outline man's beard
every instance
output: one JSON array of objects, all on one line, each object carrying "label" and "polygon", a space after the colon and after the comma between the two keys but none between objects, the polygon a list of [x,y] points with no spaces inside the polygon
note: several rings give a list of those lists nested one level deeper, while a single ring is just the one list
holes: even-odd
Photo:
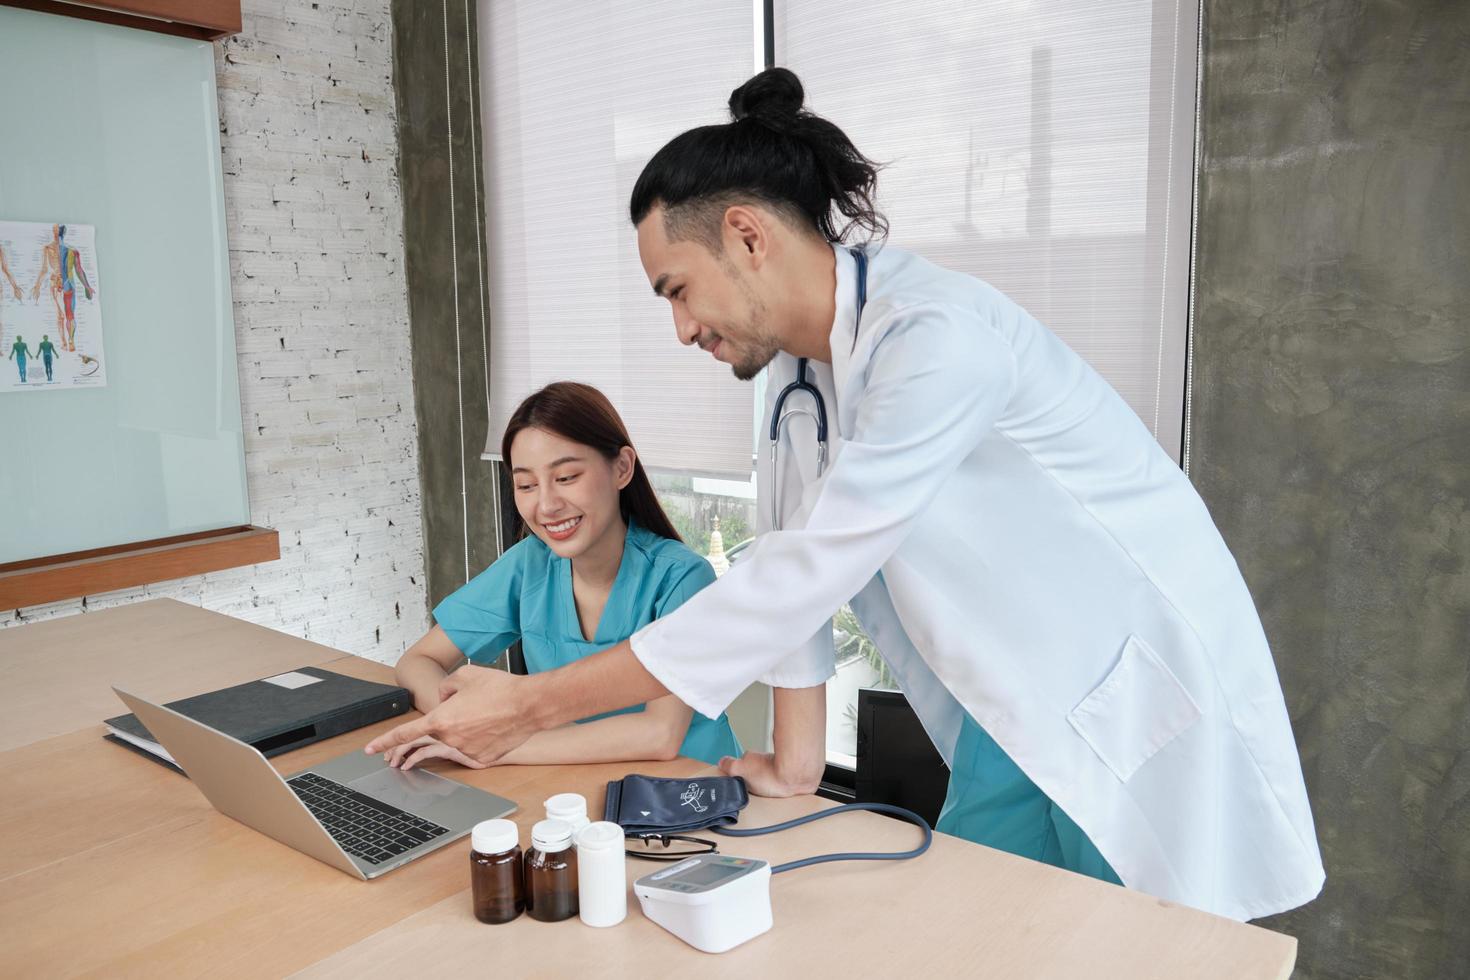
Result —
[{"label": "man's beard", "polygon": [[772,344],[763,344],[760,350],[730,367],[735,378],[741,381],[751,381],[771,362],[779,351],[779,347]]},{"label": "man's beard", "polygon": [[744,335],[751,338],[750,343],[754,348],[752,352],[731,366],[733,375],[740,381],[749,381],[755,378],[774,358],[780,350],[779,344],[769,335],[764,326],[766,319],[766,307],[742,278],[739,282],[750,309],[750,316],[745,326]]}]

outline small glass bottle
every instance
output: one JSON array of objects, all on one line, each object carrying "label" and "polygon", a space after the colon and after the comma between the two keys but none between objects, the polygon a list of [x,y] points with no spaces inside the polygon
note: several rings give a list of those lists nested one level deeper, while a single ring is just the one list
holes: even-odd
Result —
[{"label": "small glass bottle", "polygon": [[579,915],[584,924],[596,927],[611,927],[623,921],[627,913],[627,888],[624,832],[617,823],[598,821],[585,826],[575,837],[578,867]]},{"label": "small glass bottle", "polygon": [[481,821],[471,831],[471,873],[474,914],[479,921],[490,924],[501,924],[514,920],[525,908],[522,855],[519,845],[519,829],[514,822],[502,819]]},{"label": "small glass bottle", "polygon": [[545,801],[546,818],[564,821],[571,826],[573,837],[589,824],[586,798],[578,793],[562,793],[553,796]]},{"label": "small glass bottle", "polygon": [[571,846],[571,825],[559,820],[542,820],[532,827],[532,848],[525,860],[525,883],[526,911],[532,918],[548,922],[562,921],[578,914],[577,855]]}]

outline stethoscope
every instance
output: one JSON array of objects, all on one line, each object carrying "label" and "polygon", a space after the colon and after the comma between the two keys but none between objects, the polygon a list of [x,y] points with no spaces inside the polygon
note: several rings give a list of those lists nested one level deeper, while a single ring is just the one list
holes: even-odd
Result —
[{"label": "stethoscope", "polygon": [[[817,478],[821,477],[824,471],[828,453],[828,419],[823,395],[807,376],[808,358],[798,358],[796,378],[779,392],[773,406],[769,431],[771,465],[770,476],[770,488],[772,529],[779,530],[781,525],[779,505],[777,495],[779,484],[778,446],[782,427],[789,419],[798,416],[812,417],[816,425],[817,455]],[[856,306],[853,345],[854,351],[859,326],[866,299],[866,277],[868,257],[861,248],[849,248],[849,252],[856,262]],[[812,398],[812,409],[797,408],[783,414],[786,400],[795,393],[806,393]]]}]

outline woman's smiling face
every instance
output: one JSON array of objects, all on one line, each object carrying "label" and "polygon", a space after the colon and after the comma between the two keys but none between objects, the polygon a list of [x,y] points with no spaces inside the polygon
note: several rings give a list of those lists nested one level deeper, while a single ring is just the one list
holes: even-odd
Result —
[{"label": "woman's smiling face", "polygon": [[540,428],[528,427],[516,434],[511,446],[512,479],[517,510],[529,529],[560,557],[573,559],[598,543],[609,531],[622,527],[619,493],[632,477],[634,456],[631,447],[624,447],[616,459],[609,461],[596,450]]}]

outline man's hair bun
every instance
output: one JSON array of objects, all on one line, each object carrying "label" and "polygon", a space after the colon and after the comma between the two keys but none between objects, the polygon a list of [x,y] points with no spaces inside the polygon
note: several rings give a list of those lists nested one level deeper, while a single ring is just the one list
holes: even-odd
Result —
[{"label": "man's hair bun", "polygon": [[873,206],[879,164],[861,154],[838,126],[804,107],[804,88],[796,75],[787,68],[770,68],[753,76],[731,93],[728,104],[732,122],[698,127],[678,135],[655,154],[640,174],[629,199],[629,216],[636,228],[655,207],[663,207],[665,232],[671,242],[695,237],[718,255],[723,246],[719,223],[732,202],[763,203],[796,227],[810,228],[829,241],[841,243],[853,228],[868,233],[868,242],[886,237],[887,221]]},{"label": "man's hair bun", "polygon": [[729,101],[729,108],[732,118],[737,121],[748,118],[771,122],[789,121],[797,117],[803,108],[804,90],[797,76],[787,68],[776,67],[765,70],[751,78],[732,92]]}]

